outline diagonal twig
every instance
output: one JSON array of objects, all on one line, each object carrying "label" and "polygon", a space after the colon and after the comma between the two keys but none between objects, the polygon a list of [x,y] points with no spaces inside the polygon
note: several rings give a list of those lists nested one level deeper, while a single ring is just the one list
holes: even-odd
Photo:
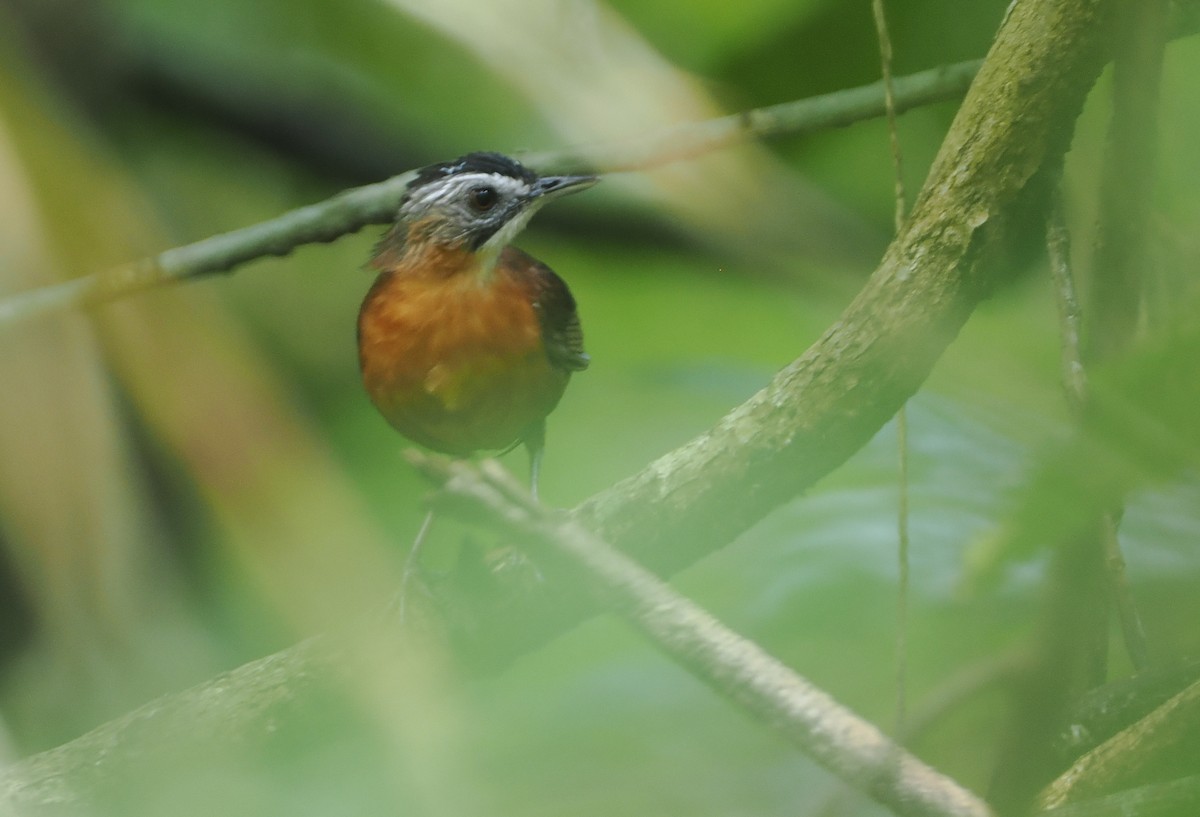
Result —
[{"label": "diagonal twig", "polygon": [[[0,325],[111,300],[151,288],[230,271],[243,264],[262,257],[287,255],[301,245],[330,242],[370,224],[390,223],[413,171],[380,182],[347,190],[321,202],[293,210],[272,219],[175,248],[131,264],[0,299]],[[689,158],[750,139],[815,132],[877,117],[884,113],[884,90],[880,83],[873,84],[673,128],[644,138],[574,150],[529,154],[521,157],[536,169],[564,171],[589,169],[609,172],[640,169]],[[921,72],[895,80],[895,106],[900,111],[958,97],[965,92],[981,62],[968,61]]]},{"label": "diagonal twig", "polygon": [[1043,809],[1056,808],[1079,800],[1106,795],[1154,779],[1161,779],[1194,771],[1198,729],[1200,725],[1200,681],[1196,681],[1143,718],[1107,740],[1081,757],[1066,771],[1045,788],[1038,797],[1038,806]]},{"label": "diagonal twig", "polygon": [[628,557],[566,517],[554,514],[533,500],[495,460],[479,466],[411,451],[408,458],[426,477],[443,488],[437,507],[499,524],[540,556],[561,559],[599,601],[618,610],[660,649],[721,694],[767,724],[823,766],[904,817],[986,817],[992,813],[982,800],[893,743],[881,730],[853,713],[749,640],[732,631]]}]

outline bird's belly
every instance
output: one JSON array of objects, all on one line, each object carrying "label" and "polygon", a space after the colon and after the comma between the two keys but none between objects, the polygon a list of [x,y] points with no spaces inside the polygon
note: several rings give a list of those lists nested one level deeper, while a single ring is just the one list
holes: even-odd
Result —
[{"label": "bird's belly", "polygon": [[538,318],[522,292],[506,286],[481,287],[471,282],[408,283],[401,281],[367,299],[359,318],[360,354],[364,384],[373,402],[393,427],[408,438],[433,449],[457,455],[505,448],[529,434],[557,404],[566,385],[567,375],[551,366],[543,345]]}]

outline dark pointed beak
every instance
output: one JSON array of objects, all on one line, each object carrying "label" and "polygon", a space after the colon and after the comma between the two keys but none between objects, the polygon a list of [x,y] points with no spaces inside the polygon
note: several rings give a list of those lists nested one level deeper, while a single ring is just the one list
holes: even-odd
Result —
[{"label": "dark pointed beak", "polygon": [[579,175],[575,176],[548,176],[537,179],[532,190],[537,198],[554,198],[587,189],[599,181],[598,177],[590,175]]}]

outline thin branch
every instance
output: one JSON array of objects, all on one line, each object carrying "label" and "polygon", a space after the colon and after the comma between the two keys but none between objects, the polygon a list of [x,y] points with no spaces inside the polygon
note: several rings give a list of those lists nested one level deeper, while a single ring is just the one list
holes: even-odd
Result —
[{"label": "thin branch", "polygon": [[381,182],[345,191],[322,202],[292,210],[270,220],[167,250],[153,257],[128,265],[10,296],[0,301],[0,325],[112,300],[151,288],[230,271],[244,263],[267,256],[286,256],[300,245],[331,242],[368,224],[385,223],[392,218],[413,172],[408,172]]},{"label": "thin branch", "polygon": [[898,132],[897,109],[892,71],[893,50],[883,0],[872,0],[872,10],[880,52],[882,80],[885,93],[885,108],[894,175],[894,226],[896,234],[901,233],[904,223],[906,201],[905,188],[903,178],[903,164],[901,146]]},{"label": "thin branch", "polygon": [[1197,681],[1137,722],[1106,741],[1077,760],[1074,765],[1044,789],[1038,798],[1038,806],[1043,809],[1054,808],[1085,799],[1106,795],[1152,779],[1161,779],[1194,771],[1197,736],[1200,731],[1200,681]]},{"label": "thin branch", "polygon": [[[898,571],[896,613],[896,688],[895,735],[904,735],[907,704],[907,638],[910,577],[909,476],[908,416],[906,405],[902,405],[896,415],[898,475],[897,532],[897,563]],[[880,52],[882,79],[885,91],[885,102],[894,180],[894,229],[897,236],[902,232],[905,218],[906,198],[903,176],[903,162],[895,103],[892,71],[893,49],[883,0],[872,0],[872,10]]]},{"label": "thin branch", "polygon": [[[327,243],[371,224],[384,224],[392,221],[406,186],[413,175],[411,171],[381,182],[348,190],[322,202],[292,210],[276,218],[178,247],[129,265],[0,299],[0,325],[112,300],[150,288],[230,271],[252,260],[269,256],[285,256],[304,244]],[[880,82],[865,86],[678,127],[641,139],[574,150],[532,154],[522,157],[540,170],[573,170],[592,169],[609,172],[641,169],[685,159],[751,139],[803,134],[847,125],[884,114],[884,90]],[[979,67],[980,61],[969,61],[925,71],[895,80],[896,110],[902,111],[962,96]]]},{"label": "thin branch", "polygon": [[[1061,339],[1061,367],[1063,383],[1069,409],[1077,422],[1083,421],[1089,398],[1087,374],[1082,358],[1081,335],[1081,315],[1070,257],[1070,239],[1064,216],[1061,189],[1055,186],[1047,219],[1047,243],[1051,274],[1054,285]],[[1104,512],[1098,521],[1096,532],[1101,540],[1110,593],[1114,601],[1128,654],[1135,669],[1142,669],[1148,664],[1148,647],[1144,628],[1133,597],[1119,540],[1117,516],[1112,512]],[[1106,632],[1101,628],[1097,637],[1105,640]]]},{"label": "thin branch", "polygon": [[1055,741],[1057,766],[1064,770],[1078,759],[1118,733],[1140,720],[1200,679],[1200,658],[1178,662],[1171,662],[1109,683],[1089,691],[1072,703],[1068,717]]},{"label": "thin branch", "polygon": [[[688,159],[747,140],[802,135],[846,126],[886,115],[885,87],[881,81],[855,88],[725,116],[704,122],[682,125],[647,137],[570,151],[530,154],[525,157],[534,167],[565,171],[591,169],[610,172],[639,170]],[[922,71],[894,80],[895,110],[901,113],[916,108],[961,97],[970,85],[983,61],[971,60]]]},{"label": "thin branch", "polygon": [[1087,380],[1081,353],[1081,314],[1070,257],[1070,239],[1064,216],[1061,186],[1055,185],[1051,194],[1052,199],[1047,218],[1047,245],[1050,270],[1056,297],[1061,350],[1061,377],[1069,408],[1076,419],[1081,418],[1087,399]]},{"label": "thin branch", "polygon": [[480,466],[410,451],[409,460],[444,492],[436,497],[437,507],[468,518],[500,526],[538,554],[538,563],[559,559],[580,581],[598,602],[618,610],[655,645],[718,692],[770,726],[819,763],[900,815],[912,817],[985,817],[992,812],[979,798],[894,744],[877,727],[865,721],[747,639],[741,637],[625,555],[570,520],[543,507],[494,460]]},{"label": "thin branch", "polygon": [[1163,783],[1159,783],[1126,790],[1100,798],[1072,803],[1036,813],[1038,817],[1179,817],[1200,813],[1200,776],[1190,776]]},{"label": "thin branch", "polygon": [[[1022,652],[1010,649],[963,668],[926,693],[905,719],[902,731],[894,732],[896,743],[902,747],[915,746],[944,720],[967,705],[974,703],[983,694],[994,688],[1009,684],[1026,662]],[[829,792],[824,801],[802,813],[813,817],[833,817],[847,813],[852,790],[845,786],[838,786]]]}]

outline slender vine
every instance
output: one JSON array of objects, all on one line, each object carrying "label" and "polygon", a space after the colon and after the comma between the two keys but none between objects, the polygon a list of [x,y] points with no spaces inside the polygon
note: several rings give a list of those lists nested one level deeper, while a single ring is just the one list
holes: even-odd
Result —
[{"label": "slender vine", "polygon": [[[896,611],[896,680],[895,735],[902,735],[905,731],[907,700],[908,615],[910,579],[909,476],[909,454],[907,404],[901,406],[896,415],[898,476],[897,523],[897,557],[898,577]],[[902,151],[899,136],[892,69],[893,49],[883,0],[872,0],[872,9],[880,53],[882,78],[885,94],[885,105],[894,178],[894,227],[896,235],[900,235],[904,226],[906,206]]]}]

